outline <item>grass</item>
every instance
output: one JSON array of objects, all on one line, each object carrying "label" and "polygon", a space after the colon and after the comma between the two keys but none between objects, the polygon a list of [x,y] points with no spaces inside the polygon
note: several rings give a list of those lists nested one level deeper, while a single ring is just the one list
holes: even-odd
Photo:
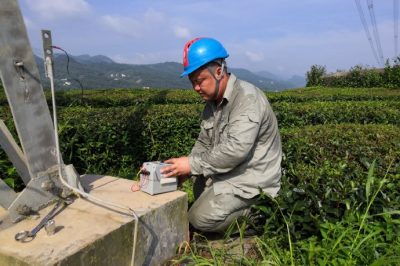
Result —
[{"label": "grass", "polygon": [[[382,191],[387,180],[386,175],[379,180],[375,175],[375,160],[369,169],[365,184],[366,207],[362,209],[351,209],[340,222],[320,221],[320,235],[311,235],[303,239],[292,239],[293,230],[290,213],[284,213],[275,199],[271,199],[275,208],[274,217],[268,217],[266,224],[276,219],[284,222],[283,226],[286,230],[281,230],[279,234],[268,230],[268,225],[261,236],[253,237],[250,242],[251,248],[244,248],[248,239],[244,238],[244,228],[246,228],[246,221],[240,222],[236,221],[232,226],[239,230],[239,235],[235,241],[239,247],[239,252],[232,252],[232,246],[226,244],[233,240],[229,233],[223,238],[224,245],[215,246],[215,242],[196,234],[190,243],[185,242],[179,251],[179,256],[171,261],[171,265],[376,265],[400,265],[400,236],[398,231],[400,223],[399,219],[400,211],[396,210],[387,210],[381,213],[374,214],[370,213],[370,209],[375,200],[382,195]],[[259,211],[266,206],[260,206]]]}]

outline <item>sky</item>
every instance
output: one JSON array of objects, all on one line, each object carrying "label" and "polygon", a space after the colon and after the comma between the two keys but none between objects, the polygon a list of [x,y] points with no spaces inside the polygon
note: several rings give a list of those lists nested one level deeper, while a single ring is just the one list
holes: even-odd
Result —
[{"label": "sky", "polygon": [[[183,47],[187,40],[198,37],[211,37],[220,41],[229,53],[228,66],[238,68],[245,68],[252,71],[267,71],[282,77],[297,75],[304,76],[313,64],[326,66],[328,72],[348,69],[359,64],[371,67],[379,67],[366,36],[355,1],[351,0],[214,0],[167,0],[19,0],[19,2],[33,50],[37,55],[42,55],[41,29],[48,29],[52,31],[53,44],[63,48],[73,55],[89,54],[93,56],[99,54],[107,56],[119,63],[140,64],[148,64],[164,62],[182,62]],[[394,24],[394,0],[374,0],[373,7],[384,58],[393,59],[395,51]],[[360,0],[361,5],[372,36],[373,30],[366,0]]]}]

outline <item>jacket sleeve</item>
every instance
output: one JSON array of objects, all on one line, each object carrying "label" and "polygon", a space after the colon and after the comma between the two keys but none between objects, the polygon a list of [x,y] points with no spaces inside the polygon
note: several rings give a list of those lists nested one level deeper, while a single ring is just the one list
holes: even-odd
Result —
[{"label": "jacket sleeve", "polygon": [[211,140],[206,133],[206,131],[203,125],[204,121],[203,121],[200,127],[200,132],[196,142],[192,149],[190,154],[189,157],[191,156],[198,155],[210,149],[211,145]]},{"label": "jacket sleeve", "polygon": [[194,175],[201,175],[208,176],[225,173],[230,171],[240,164],[245,161],[254,145],[260,128],[260,113],[257,109],[254,99],[251,101],[247,101],[241,103],[232,115],[229,122],[226,127],[227,133],[223,137],[221,136],[220,143],[211,148],[210,148],[199,153],[192,153],[189,157],[189,162],[191,169],[191,173]]}]

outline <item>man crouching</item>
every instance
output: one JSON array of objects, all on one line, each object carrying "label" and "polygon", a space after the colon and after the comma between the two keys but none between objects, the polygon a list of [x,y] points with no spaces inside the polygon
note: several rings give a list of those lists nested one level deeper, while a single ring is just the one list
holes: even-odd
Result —
[{"label": "man crouching", "polygon": [[208,38],[197,38],[186,43],[183,58],[184,71],[180,77],[188,75],[193,88],[206,102],[202,117],[201,128],[198,138],[189,156],[169,159],[164,162],[171,164],[161,170],[165,177],[175,176],[182,178],[193,176],[194,180],[193,188],[195,200],[189,211],[189,222],[195,228],[204,232],[216,232],[223,233],[235,219],[248,214],[251,207],[256,201],[261,189],[270,196],[275,197],[280,188],[282,147],[276,118],[268,101],[263,91],[248,82],[239,79],[233,74],[228,72],[225,60],[229,55],[221,43],[214,39]]}]

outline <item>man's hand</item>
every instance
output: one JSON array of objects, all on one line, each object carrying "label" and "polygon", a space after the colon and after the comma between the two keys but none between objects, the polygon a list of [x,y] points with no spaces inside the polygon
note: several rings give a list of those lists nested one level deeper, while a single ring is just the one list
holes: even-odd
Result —
[{"label": "man's hand", "polygon": [[173,176],[180,177],[185,177],[189,175],[191,170],[190,168],[189,159],[188,157],[180,157],[178,158],[173,158],[165,161],[165,163],[172,164],[170,165],[162,168],[160,172],[162,173],[160,174],[164,174],[164,177],[175,177]]}]

